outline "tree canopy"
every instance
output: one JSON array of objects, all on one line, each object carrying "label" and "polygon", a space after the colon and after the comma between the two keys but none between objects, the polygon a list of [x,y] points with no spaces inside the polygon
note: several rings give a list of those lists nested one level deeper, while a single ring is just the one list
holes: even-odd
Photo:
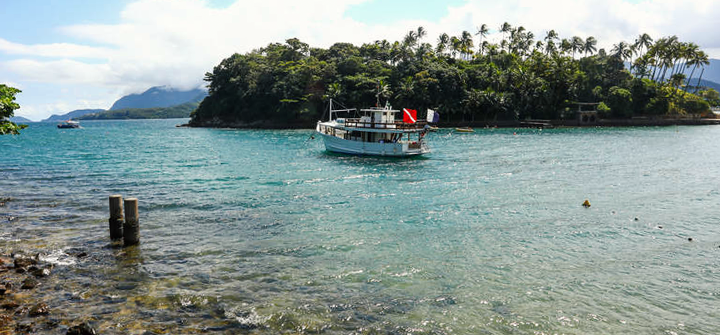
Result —
[{"label": "tree canopy", "polygon": [[[328,97],[338,100],[347,106],[392,105],[417,109],[433,108],[443,113],[443,121],[550,119],[574,118],[573,102],[603,102],[611,117],[626,118],[642,115],[679,115],[710,112],[708,101],[716,95],[691,84],[684,74],[685,69],[698,70],[707,64],[707,56],[693,44],[679,42],[675,36],[654,41],[645,33],[634,43],[619,42],[609,52],[597,48],[597,40],[592,36],[584,38],[577,36],[563,39],[552,29],[540,41],[522,26],[515,27],[507,23],[499,27],[503,39],[495,45],[483,37],[489,32],[486,24],[477,28],[478,43],[473,42],[473,34],[465,30],[459,36],[439,35],[434,46],[425,40],[426,32],[422,27],[409,31],[401,41],[379,40],[359,46],[339,42],[326,49],[312,47],[294,38],[282,43],[275,43],[242,55],[237,53],[225,59],[205,76],[210,92],[192,115],[191,125],[232,123],[268,120],[282,123],[313,122],[322,117]],[[632,63],[631,69],[626,69],[625,62]]]},{"label": "tree canopy", "polygon": [[19,130],[23,129],[27,125],[18,125],[10,121],[9,118],[13,116],[15,110],[20,108],[19,104],[15,103],[16,95],[22,91],[4,84],[0,84],[0,135],[11,134],[19,134]]}]

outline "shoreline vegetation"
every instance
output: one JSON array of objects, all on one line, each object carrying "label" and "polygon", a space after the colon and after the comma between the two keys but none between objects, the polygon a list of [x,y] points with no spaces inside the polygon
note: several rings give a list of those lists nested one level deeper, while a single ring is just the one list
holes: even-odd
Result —
[{"label": "shoreline vegetation", "polygon": [[[440,122],[437,126],[441,128],[468,127],[477,128],[548,128],[571,127],[654,127],[677,126],[695,126],[720,125],[720,119],[712,118],[646,118],[640,117],[629,119],[600,119],[593,123],[582,123],[577,120],[540,120],[530,119],[522,121],[480,121]],[[279,123],[263,121],[258,122],[238,123],[207,123],[199,127],[206,128],[251,129],[314,129],[317,122],[289,123]],[[176,127],[197,127],[190,124],[181,124]]]},{"label": "shoreline vegetation", "polygon": [[422,26],[408,33],[402,41],[379,40],[358,46],[348,43],[337,43],[326,49],[312,47],[295,38],[272,44],[242,55],[237,53],[225,59],[205,76],[210,92],[191,115],[189,127],[286,128],[311,128],[325,113],[327,100],[331,98],[349,107],[384,106],[387,102],[398,108],[409,107],[423,111],[431,107],[442,114],[441,125],[501,126],[526,124],[531,120],[550,120],[549,124],[570,125],[581,118],[576,111],[578,103],[593,103],[598,121],[590,126],[626,125],[715,124],[701,119],[715,118],[710,106],[720,105],[720,94],[711,88],[699,87],[705,66],[709,64],[708,56],[694,43],[680,41],[675,35],[654,40],[647,34],[640,35],[633,43],[619,42],[611,50],[597,49],[597,41],[593,36],[561,38],[553,29],[540,38],[523,28],[504,23],[497,31],[502,33],[502,41],[493,44],[485,38],[491,30],[485,25],[478,26],[476,34],[465,31],[459,36],[439,35],[434,45],[425,41],[431,40]]}]

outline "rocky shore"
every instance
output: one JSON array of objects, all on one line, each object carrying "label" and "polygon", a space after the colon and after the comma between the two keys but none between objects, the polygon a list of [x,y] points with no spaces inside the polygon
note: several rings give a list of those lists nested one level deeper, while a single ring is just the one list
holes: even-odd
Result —
[{"label": "rocky shore", "polygon": [[[92,325],[87,322],[78,322],[68,325],[56,319],[52,316],[53,311],[43,299],[35,293],[46,283],[46,279],[53,275],[54,264],[43,261],[40,254],[31,255],[23,252],[0,255],[0,334],[32,334],[42,330],[56,330],[71,335],[86,335],[97,334]],[[78,258],[86,257],[87,253],[79,250],[74,256]]]}]

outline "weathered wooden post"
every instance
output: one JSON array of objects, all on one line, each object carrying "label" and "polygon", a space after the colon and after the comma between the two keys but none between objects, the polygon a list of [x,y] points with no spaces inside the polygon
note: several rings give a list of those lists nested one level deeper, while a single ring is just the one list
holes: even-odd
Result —
[{"label": "weathered wooden post", "polygon": [[138,198],[128,198],[124,200],[125,221],[123,226],[124,246],[128,246],[135,245],[139,243],[139,232],[138,209]]},{"label": "weathered wooden post", "polygon": [[110,235],[111,239],[119,239],[123,237],[123,220],[122,195],[111,195],[109,198],[109,208],[110,212],[109,225]]}]

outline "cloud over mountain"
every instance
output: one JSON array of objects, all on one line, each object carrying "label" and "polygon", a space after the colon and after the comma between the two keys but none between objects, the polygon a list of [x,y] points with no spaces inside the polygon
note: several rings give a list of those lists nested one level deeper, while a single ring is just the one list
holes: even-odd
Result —
[{"label": "cloud over mountain", "polygon": [[[596,36],[600,47],[609,48],[620,40],[632,41],[638,34],[646,32],[657,38],[668,35],[678,35],[682,41],[695,41],[713,57],[720,57],[720,32],[714,29],[714,18],[720,16],[720,0],[702,0],[679,2],[672,0],[646,0],[640,1],[618,0],[509,0],[505,1],[469,0],[459,6],[450,8],[446,16],[434,22],[419,20],[396,13],[397,19],[377,24],[365,23],[362,18],[352,18],[347,14],[350,7],[367,1],[361,0],[325,0],[291,1],[285,0],[237,1],[225,8],[213,8],[208,1],[184,0],[138,0],[127,5],[119,15],[119,22],[112,24],[77,24],[57,28],[76,43],[25,44],[8,39],[0,39],[0,52],[8,55],[0,63],[0,73],[8,73],[13,82],[39,82],[60,85],[90,85],[104,88],[107,93],[101,96],[89,96],[82,99],[109,103],[121,95],[140,92],[152,86],[169,85],[181,89],[201,87],[203,76],[223,59],[235,52],[245,52],[293,37],[315,46],[326,47],[336,42],[365,43],[379,39],[400,40],[406,31],[423,25],[429,33],[424,41],[434,44],[439,34],[459,35],[464,29],[474,33],[481,23],[489,24],[491,31],[490,41],[499,41],[498,27],[506,21],[515,26],[520,25],[535,33],[536,39],[542,39],[548,30],[555,29],[561,37],[582,36]],[[81,106],[65,101],[75,108],[108,107],[104,106]],[[377,1],[378,10],[383,10],[383,3]]]}]

